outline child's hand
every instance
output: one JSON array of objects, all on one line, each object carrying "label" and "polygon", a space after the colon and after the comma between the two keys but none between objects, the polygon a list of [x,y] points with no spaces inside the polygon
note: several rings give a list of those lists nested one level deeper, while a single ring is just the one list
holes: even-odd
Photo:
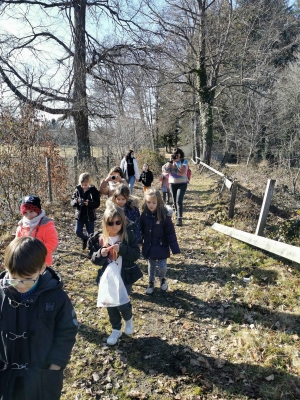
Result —
[{"label": "child's hand", "polygon": [[87,199],[84,203],[85,206],[88,206],[89,199],[88,201]]},{"label": "child's hand", "polygon": [[119,243],[117,243],[111,247],[116,253],[119,253],[119,247],[120,249]]},{"label": "child's hand", "polygon": [[111,248],[112,247],[103,247],[101,250],[101,254],[103,257],[107,257],[108,254]]}]

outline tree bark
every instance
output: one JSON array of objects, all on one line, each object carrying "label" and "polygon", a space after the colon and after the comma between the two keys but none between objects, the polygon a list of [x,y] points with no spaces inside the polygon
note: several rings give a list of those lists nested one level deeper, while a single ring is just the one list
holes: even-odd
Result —
[{"label": "tree bark", "polygon": [[73,97],[74,101],[74,105],[72,114],[74,119],[76,138],[77,136],[77,151],[78,161],[81,162],[85,160],[89,160],[91,156],[90,147],[88,116],[86,80],[86,49],[85,32],[86,10],[86,4],[85,0],[78,0],[73,3],[74,5],[74,45],[75,49],[74,62],[74,93]]}]

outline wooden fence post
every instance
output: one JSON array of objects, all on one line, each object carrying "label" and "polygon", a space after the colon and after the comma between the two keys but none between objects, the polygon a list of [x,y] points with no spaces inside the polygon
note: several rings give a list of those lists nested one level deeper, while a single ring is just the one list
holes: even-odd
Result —
[{"label": "wooden fence post", "polygon": [[52,202],[52,192],[51,175],[51,171],[50,158],[48,157],[46,157],[46,168],[47,172],[48,190],[48,194],[49,202]]},{"label": "wooden fence post", "polygon": [[276,181],[276,180],[269,179],[267,185],[264,197],[260,214],[259,219],[256,230],[255,235],[262,236],[263,236],[263,232],[269,211],[272,196]]},{"label": "wooden fence post", "polygon": [[238,184],[237,181],[235,181],[232,183],[231,190],[231,198],[229,207],[229,211],[228,216],[229,218],[233,218],[234,214],[234,210],[236,197]]}]

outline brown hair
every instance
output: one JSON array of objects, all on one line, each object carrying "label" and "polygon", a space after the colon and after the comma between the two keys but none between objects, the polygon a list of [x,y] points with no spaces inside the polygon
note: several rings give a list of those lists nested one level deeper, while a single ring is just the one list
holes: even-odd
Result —
[{"label": "brown hair", "polygon": [[47,252],[45,245],[39,240],[33,237],[20,237],[15,239],[11,242],[9,244],[5,251],[4,258],[4,263],[5,267],[11,275],[18,274],[20,277],[24,277],[32,275],[39,271],[45,263]]},{"label": "brown hair", "polygon": [[139,203],[139,199],[136,197],[131,195],[130,192],[129,188],[127,185],[123,184],[118,184],[120,185],[117,185],[115,190],[112,195],[110,199],[116,204],[116,199],[118,196],[122,196],[126,199],[126,203],[128,207],[132,208],[137,207],[138,209]]},{"label": "brown hair", "polygon": [[119,173],[121,178],[124,179],[124,174],[121,168],[117,166],[115,166],[110,170],[109,175],[110,175],[114,173]]}]

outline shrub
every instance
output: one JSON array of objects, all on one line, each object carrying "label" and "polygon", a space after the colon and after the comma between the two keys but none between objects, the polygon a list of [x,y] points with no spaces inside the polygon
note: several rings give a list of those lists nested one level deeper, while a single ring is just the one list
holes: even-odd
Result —
[{"label": "shrub", "polygon": [[27,106],[23,106],[20,116],[14,117],[9,111],[3,111],[0,115],[0,162],[1,166],[0,171],[0,219],[3,221],[10,219],[19,213],[19,201],[24,195],[33,194],[38,196],[45,202],[48,197],[48,180],[46,164],[46,158],[50,159],[51,182],[53,197],[54,200],[58,200],[64,197],[65,186],[65,182],[67,174],[66,167],[62,159],[59,155],[59,149],[47,132],[43,131],[44,125],[37,118],[35,112]]},{"label": "shrub", "polygon": [[162,165],[166,163],[166,160],[164,156],[157,151],[153,151],[149,149],[142,149],[137,152],[136,156],[137,160],[140,170],[142,170],[142,166],[146,163],[149,164],[149,169],[153,172],[154,176],[157,175],[161,174],[161,169]]}]

